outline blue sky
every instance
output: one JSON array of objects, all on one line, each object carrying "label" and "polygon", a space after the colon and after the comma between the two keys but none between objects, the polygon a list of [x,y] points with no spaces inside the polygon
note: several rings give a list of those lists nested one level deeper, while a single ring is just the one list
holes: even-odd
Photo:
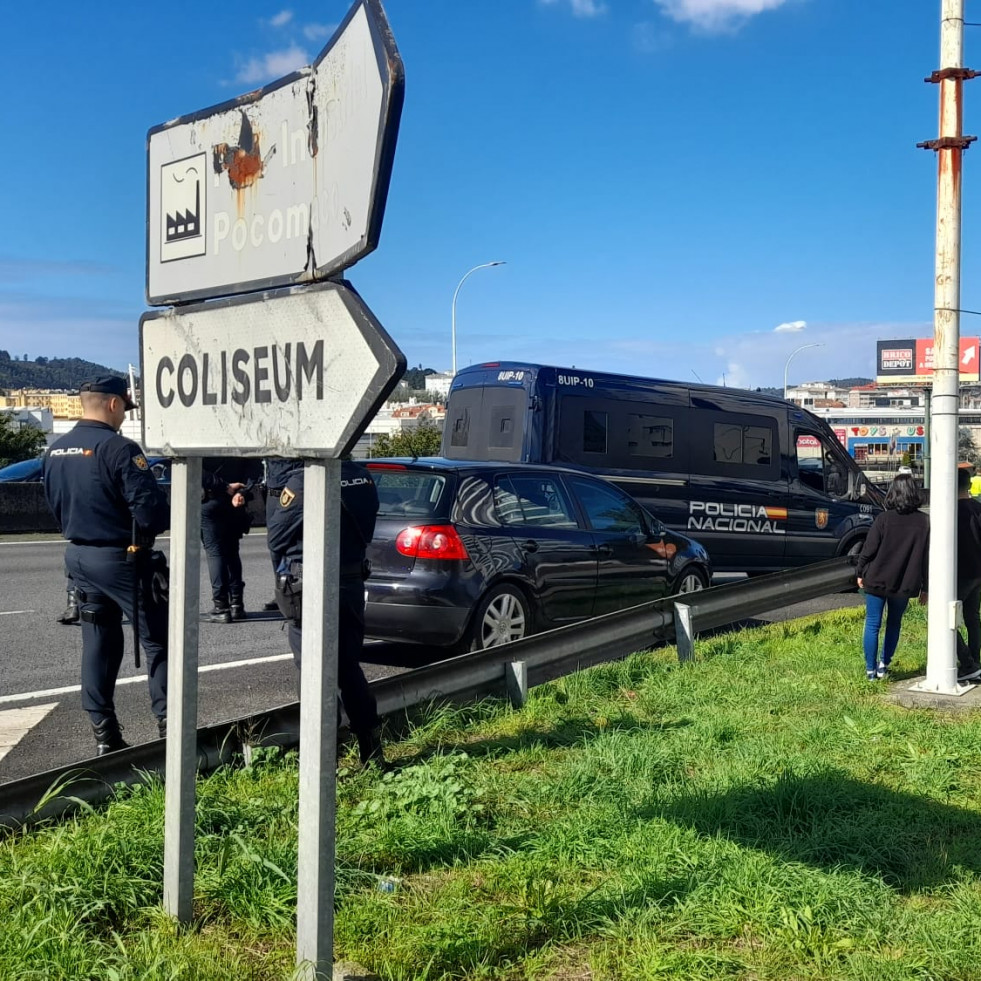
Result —
[{"label": "blue sky", "polygon": [[[458,364],[509,359],[740,385],[781,385],[788,354],[805,343],[822,344],[793,358],[790,381],[874,373],[875,340],[932,334],[936,165],[933,153],[914,146],[937,135],[937,89],[922,79],[938,66],[940,0],[387,0],[385,8],[406,69],[405,105],[380,247],[347,274],[412,365],[449,369],[452,291],[468,268],[495,259],[508,263],[470,276],[457,301]],[[0,258],[0,346],[19,356],[80,356],[120,368],[138,360],[138,322],[145,304],[146,132],[151,126],[237,96],[312,61],[349,7],[345,1],[132,4],[54,0],[7,8],[0,108],[0,198],[4,216]],[[981,199],[981,147],[965,155],[962,307],[981,310],[975,216]],[[965,133],[980,133],[981,80],[966,85]],[[965,63],[976,68],[981,28],[966,28]],[[967,19],[981,21],[981,0],[967,0]],[[963,317],[962,334],[981,332],[978,317]]]}]

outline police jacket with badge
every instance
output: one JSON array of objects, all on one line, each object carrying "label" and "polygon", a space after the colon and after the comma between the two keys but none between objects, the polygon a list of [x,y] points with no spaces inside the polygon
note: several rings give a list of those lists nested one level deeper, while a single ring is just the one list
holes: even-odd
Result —
[{"label": "police jacket with badge", "polygon": [[250,524],[249,511],[246,507],[235,508],[227,491],[228,484],[240,483],[245,485],[241,492],[246,501],[251,500],[251,489],[262,477],[262,464],[258,459],[223,457],[212,457],[202,459],[202,490],[203,494],[202,517],[215,521],[233,523],[239,531],[247,531]]},{"label": "police jacket with badge", "polygon": [[[367,547],[373,535],[378,508],[377,490],[368,469],[352,460],[343,460],[341,473],[340,571],[341,587],[356,584],[359,592],[370,571],[366,557]],[[284,615],[293,619],[299,619],[298,600],[302,580],[303,538],[303,462],[297,461],[280,495],[278,505],[268,519],[267,530],[269,549],[284,556],[277,571],[277,597]],[[283,587],[298,597],[286,609],[280,595]]]},{"label": "police jacket with badge", "polygon": [[44,458],[44,494],[65,538],[76,544],[127,548],[132,543],[133,525],[135,521],[141,546],[149,546],[157,535],[169,527],[170,513],[168,501],[153,475],[140,446],[102,422],[82,418],[71,431],[54,442]]}]

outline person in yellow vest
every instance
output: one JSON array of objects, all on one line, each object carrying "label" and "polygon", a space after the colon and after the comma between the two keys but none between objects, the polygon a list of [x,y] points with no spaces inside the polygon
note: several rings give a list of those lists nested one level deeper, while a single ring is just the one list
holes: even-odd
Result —
[{"label": "person in yellow vest", "polygon": [[970,489],[969,491],[972,498],[977,498],[981,497],[981,474],[974,472],[970,481]]}]

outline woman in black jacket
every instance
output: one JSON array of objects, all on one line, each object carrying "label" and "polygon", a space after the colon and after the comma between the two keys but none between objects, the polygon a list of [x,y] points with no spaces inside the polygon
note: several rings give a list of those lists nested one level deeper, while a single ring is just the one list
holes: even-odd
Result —
[{"label": "woman in black jacket", "polygon": [[[911,597],[919,595],[921,602],[925,601],[928,563],[929,517],[919,510],[921,496],[912,475],[900,474],[891,485],[885,499],[885,509],[875,520],[858,559],[856,567],[858,585],[866,593],[866,615],[863,639],[867,678],[873,680],[885,678],[899,639],[903,614]],[[885,634],[881,653],[879,657],[879,635],[885,610],[887,614]]]}]

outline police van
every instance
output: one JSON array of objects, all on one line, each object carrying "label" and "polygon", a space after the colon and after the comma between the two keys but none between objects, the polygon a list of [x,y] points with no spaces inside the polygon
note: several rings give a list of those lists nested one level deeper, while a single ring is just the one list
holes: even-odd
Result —
[{"label": "police van", "polygon": [[667,525],[705,544],[716,571],[769,572],[858,551],[883,503],[883,493],[870,483],[823,420],[783,399],[749,391],[512,362],[491,362],[459,370],[450,387],[441,453],[449,459],[517,461],[571,466],[602,476],[626,490]]}]

